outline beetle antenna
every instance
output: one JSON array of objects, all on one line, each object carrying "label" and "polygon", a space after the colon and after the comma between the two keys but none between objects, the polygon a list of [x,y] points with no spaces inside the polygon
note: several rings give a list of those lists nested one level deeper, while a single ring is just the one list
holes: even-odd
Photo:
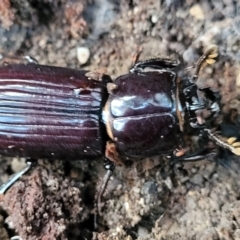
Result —
[{"label": "beetle antenna", "polygon": [[228,149],[234,154],[238,156],[240,156],[240,142],[237,142],[237,138],[235,137],[225,138],[215,133],[214,133],[209,129],[204,129],[204,131],[206,131],[210,139],[212,139],[215,143],[223,148]]},{"label": "beetle antenna", "polygon": [[216,62],[215,58],[218,56],[218,49],[217,45],[210,45],[206,50],[204,54],[200,57],[195,66],[195,70],[193,75],[191,79],[193,83],[197,81],[200,70],[205,67],[205,66],[209,64],[210,65]]}]

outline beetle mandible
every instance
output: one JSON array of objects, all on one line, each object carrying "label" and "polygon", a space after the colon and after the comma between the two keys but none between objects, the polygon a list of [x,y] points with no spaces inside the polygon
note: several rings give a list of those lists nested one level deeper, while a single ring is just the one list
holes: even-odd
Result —
[{"label": "beetle mandible", "polygon": [[[97,198],[98,206],[100,206],[101,197],[112,174],[116,164],[124,164],[129,160],[137,161],[142,158],[158,155],[165,155],[170,157],[175,161],[194,161],[213,158],[216,154],[215,149],[206,147],[201,148],[192,153],[188,152],[183,139],[185,132],[210,139],[218,146],[228,149],[236,155],[240,155],[240,144],[235,137],[225,138],[213,131],[212,125],[220,110],[220,95],[209,88],[199,88],[196,84],[200,70],[204,65],[214,63],[217,56],[217,46],[211,45],[199,59],[194,67],[194,71],[191,77],[177,77],[180,65],[179,61],[168,58],[153,58],[142,61],[136,62],[127,74],[120,76],[113,82],[109,76],[99,72],[82,71],[64,68],[40,65],[30,62],[26,64],[5,64],[0,67],[0,153],[9,156],[19,156],[34,159],[41,158],[72,159],[85,159],[89,160],[105,156],[105,167],[107,171]],[[0,188],[0,193],[4,193],[10,186],[30,168],[29,166],[22,171],[18,173]]]}]

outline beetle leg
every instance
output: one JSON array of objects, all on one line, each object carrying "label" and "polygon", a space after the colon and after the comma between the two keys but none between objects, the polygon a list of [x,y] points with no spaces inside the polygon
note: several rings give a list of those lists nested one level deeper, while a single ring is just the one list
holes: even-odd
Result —
[{"label": "beetle leg", "polygon": [[115,168],[115,163],[114,163],[106,158],[105,159],[104,166],[107,171],[103,179],[101,184],[100,189],[97,194],[97,204],[98,214],[101,215],[101,199],[105,191],[110,178],[112,175]]},{"label": "beetle leg", "polygon": [[38,61],[32,57],[28,56],[19,57],[6,55],[0,54],[0,62],[1,64],[16,63],[16,64],[23,63],[31,63],[38,64]]},{"label": "beetle leg", "polygon": [[99,191],[97,192],[96,201],[94,217],[94,226],[96,230],[97,228],[97,212],[101,217],[101,206],[102,208],[101,200],[104,193],[107,187],[109,181],[112,175],[115,168],[115,163],[106,158],[105,157],[104,166],[107,171],[106,174],[105,174],[100,187]]},{"label": "beetle leg", "polygon": [[[104,166],[107,171],[102,181],[100,189],[97,194],[97,203],[96,201],[97,206],[97,210],[99,215],[101,215],[101,198],[105,191],[109,180],[113,173],[116,164],[120,164],[124,165],[124,164],[119,155],[117,149],[116,144],[113,142],[107,141],[106,145],[105,158]],[[96,214],[95,216],[95,224],[96,222]]]},{"label": "beetle leg", "polygon": [[206,160],[212,161],[217,154],[218,153],[214,150],[216,149],[206,149],[206,148],[197,151],[191,154],[182,155],[173,159],[172,164],[174,164],[178,162],[193,162],[197,161]]},{"label": "beetle leg", "polygon": [[229,149],[232,153],[238,156],[240,156],[240,142],[236,142],[237,138],[235,137],[225,138],[215,133],[214,133],[209,129],[205,129],[203,130],[207,132],[209,138],[213,140],[215,143],[223,148]]},{"label": "beetle leg", "polygon": [[[107,141],[106,145],[105,158],[104,166],[107,171],[103,179],[101,184],[100,189],[97,194],[96,201],[96,207],[99,215],[101,215],[101,198],[105,191],[110,178],[112,175],[116,164],[120,164],[124,165],[124,164],[120,157],[118,153],[117,148],[115,143],[110,141]],[[95,212],[94,220],[95,224],[95,229],[97,225],[97,217]]]},{"label": "beetle leg", "polygon": [[195,66],[195,70],[191,79],[192,82],[196,82],[197,81],[200,70],[203,68],[208,64],[210,65],[211,64],[215,63],[216,60],[215,59],[218,55],[218,47],[215,45],[210,45],[206,50],[204,54],[200,57]]},{"label": "beetle leg", "polygon": [[29,171],[32,166],[32,162],[28,161],[27,162],[27,166],[22,170],[13,175],[9,178],[7,182],[0,187],[0,194],[4,194],[14,183],[28,171]]},{"label": "beetle leg", "polygon": [[146,69],[144,68],[150,68],[159,70],[160,69],[166,69],[166,68],[170,69],[177,68],[175,67],[179,66],[180,62],[179,60],[174,60],[169,58],[165,58],[155,57],[157,58],[152,58],[140,61],[136,63],[131,67],[130,72],[133,73],[138,72],[142,72]]}]

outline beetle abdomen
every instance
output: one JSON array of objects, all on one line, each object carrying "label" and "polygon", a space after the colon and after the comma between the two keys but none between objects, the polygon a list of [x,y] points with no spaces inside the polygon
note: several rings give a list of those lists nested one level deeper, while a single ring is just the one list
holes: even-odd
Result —
[{"label": "beetle abdomen", "polygon": [[67,158],[76,159],[94,157],[102,155],[104,146],[103,147],[101,116],[102,107],[107,96],[106,83],[110,78],[104,75],[103,82],[90,80],[85,76],[86,72],[69,69],[30,64],[25,65],[19,64],[17,65],[9,65],[0,67],[0,151],[2,154],[13,155],[36,158]]}]

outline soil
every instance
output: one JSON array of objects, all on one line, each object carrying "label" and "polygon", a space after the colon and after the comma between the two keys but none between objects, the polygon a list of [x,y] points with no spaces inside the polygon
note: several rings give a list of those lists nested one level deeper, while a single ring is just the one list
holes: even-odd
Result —
[{"label": "soil", "polygon": [[[0,197],[1,204],[0,213],[0,239],[4,240],[19,235],[23,240],[42,239],[71,239],[127,240],[136,239],[140,240],[155,239],[196,239],[200,240],[217,239],[240,239],[240,158],[220,149],[216,160],[170,165],[168,161],[160,156],[143,160],[130,168],[117,167],[104,196],[101,216],[97,216],[98,227],[94,229],[94,203],[95,194],[104,175],[103,160],[93,161],[56,161],[41,160],[10,189],[5,195]],[[190,0],[186,1],[176,0],[161,1],[143,0],[114,1],[106,0],[34,0],[3,0],[0,4],[0,44],[2,53],[15,56],[32,56],[41,64],[91,70],[105,69],[113,79],[128,72],[134,57],[142,48],[141,59],[157,56],[164,56],[183,59],[187,66],[193,65],[206,48],[215,43],[219,49],[219,56],[216,63],[203,69],[198,82],[199,86],[207,86],[221,94],[221,111],[218,124],[222,126],[222,131],[227,135],[230,129],[221,123],[232,121],[235,136],[240,137],[240,53],[239,2],[231,0],[204,0],[200,1]],[[19,171],[23,164],[24,159],[0,157],[0,185],[13,173]],[[79,46],[91,51],[89,58],[80,51]]]}]

